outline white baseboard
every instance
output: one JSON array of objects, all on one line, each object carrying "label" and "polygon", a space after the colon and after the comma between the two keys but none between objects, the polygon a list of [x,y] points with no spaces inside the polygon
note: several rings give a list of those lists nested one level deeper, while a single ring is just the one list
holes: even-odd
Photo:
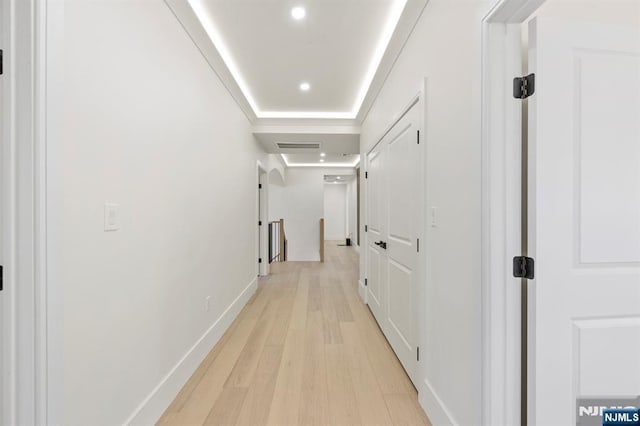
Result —
[{"label": "white baseboard", "polygon": [[423,388],[421,392],[419,392],[419,402],[431,422],[432,426],[450,426],[448,425],[456,426],[457,424],[453,418],[453,417],[442,401],[432,387],[427,379],[425,379]]},{"label": "white baseboard", "polygon": [[228,307],[205,333],[198,340],[150,393],[126,421],[124,425],[153,425],[158,421],[166,409],[175,398],[184,385],[225,332],[257,289],[257,278],[255,278]]}]

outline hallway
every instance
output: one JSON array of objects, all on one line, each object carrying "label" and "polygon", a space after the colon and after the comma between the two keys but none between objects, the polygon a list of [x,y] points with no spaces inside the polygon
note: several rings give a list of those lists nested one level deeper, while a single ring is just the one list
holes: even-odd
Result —
[{"label": "hallway", "polygon": [[337,246],[337,242],[326,242],[326,262],[290,262],[273,264],[271,275],[260,280],[257,292],[188,382],[159,421],[161,425],[237,424],[242,425],[345,424],[428,425],[429,421],[418,403],[415,390],[370,313],[357,294],[358,254],[351,248]]}]

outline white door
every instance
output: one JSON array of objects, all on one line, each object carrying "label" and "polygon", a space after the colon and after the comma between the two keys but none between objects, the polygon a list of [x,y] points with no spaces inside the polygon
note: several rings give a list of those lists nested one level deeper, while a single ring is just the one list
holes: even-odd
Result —
[{"label": "white door", "polygon": [[[8,424],[10,418],[9,413],[11,410],[7,396],[8,394],[8,386],[7,379],[9,375],[9,371],[6,364],[5,358],[8,358],[5,353],[9,353],[10,349],[6,340],[9,321],[9,305],[5,291],[3,289],[0,293],[0,424]],[[8,166],[4,125],[5,107],[8,103],[5,98],[4,93],[5,78],[3,69],[3,74],[0,78],[0,265],[6,265],[6,259],[4,254],[5,246],[5,212],[7,205],[4,196],[4,192]],[[0,0],[0,23],[3,28],[8,21],[5,17],[4,12],[4,1]],[[0,48],[6,49],[4,41],[4,30],[0,30]]]},{"label": "white door", "polygon": [[370,308],[380,326],[384,331],[385,307],[386,296],[384,292],[387,284],[382,281],[387,277],[384,268],[386,264],[384,257],[385,253],[380,244],[385,239],[385,209],[386,203],[384,199],[384,161],[385,153],[384,146],[379,144],[377,148],[368,154],[367,159],[368,164],[367,173],[367,235],[367,286],[368,296],[367,300]]},{"label": "white door", "polygon": [[416,384],[418,327],[415,303],[418,301],[417,280],[418,255],[417,246],[419,207],[419,166],[420,156],[418,152],[418,108],[415,104],[385,137],[386,151],[385,173],[387,184],[386,236],[384,240],[386,244],[386,286],[387,302],[385,332],[388,340],[409,376]]},{"label": "white door", "polygon": [[590,25],[539,19],[530,24],[529,67],[535,74],[535,92],[529,102],[529,255],[535,258],[535,280],[529,284],[529,388],[528,413],[530,425],[576,425],[576,400],[582,397],[640,396],[640,33],[620,27]]},{"label": "white door", "polygon": [[258,223],[256,224],[258,229],[258,276],[267,276],[269,273],[269,261],[270,261],[268,253],[268,208],[267,203],[268,195],[268,181],[267,174],[261,169],[259,169],[258,186]]},{"label": "white door", "polygon": [[417,240],[418,234],[420,177],[419,173],[420,159],[418,139],[418,106],[414,105],[392,128],[368,156],[368,179],[367,183],[369,204],[368,239],[368,279],[369,305],[388,341],[411,379],[416,383],[417,362],[418,320],[419,280],[417,276],[418,263]]}]

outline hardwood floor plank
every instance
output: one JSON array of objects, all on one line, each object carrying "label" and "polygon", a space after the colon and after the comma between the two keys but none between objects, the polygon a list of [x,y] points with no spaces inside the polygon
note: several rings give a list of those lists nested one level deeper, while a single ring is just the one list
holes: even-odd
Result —
[{"label": "hardwood floor plank", "polygon": [[263,348],[271,330],[275,316],[275,312],[278,304],[276,299],[272,299],[267,304],[262,314],[258,319],[256,325],[248,339],[237,360],[224,386],[227,387],[247,387],[252,380]]},{"label": "hardwood floor plank", "polygon": [[349,373],[352,383],[362,423],[366,425],[386,425],[391,424],[391,419],[381,390],[377,380],[377,375],[369,361],[364,344],[362,343],[358,326],[354,323],[341,323],[340,325],[345,339],[345,350]]},{"label": "hardwood floor plank", "polygon": [[342,337],[334,304],[331,295],[331,288],[319,287],[321,304],[321,309],[323,316],[323,324],[324,344],[339,344],[343,343]]},{"label": "hardwood floor plank", "polygon": [[299,413],[298,424],[303,425],[323,425],[328,423],[328,398],[326,377],[327,373],[324,349],[323,326],[323,316],[321,311],[309,311],[308,316],[306,333],[304,343],[304,361],[302,375],[302,383],[299,407]]},{"label": "hardwood floor plank", "polygon": [[296,286],[294,287],[283,289],[281,298],[275,314],[274,322],[266,342],[267,345],[283,345],[292,319],[294,303],[295,302]]},{"label": "hardwood floor plank", "polygon": [[283,345],[266,345],[262,353],[254,379],[249,387],[236,424],[246,426],[251,426],[265,423],[268,417],[270,411],[283,352]]},{"label": "hardwood floor plank", "polygon": [[353,322],[354,320],[353,315],[350,308],[342,287],[338,281],[330,290],[331,294],[332,301],[335,309],[337,320],[340,322]]},{"label": "hardwood floor plank", "polygon": [[341,344],[333,344],[329,345],[325,345],[326,375],[329,403],[330,423],[334,425],[358,425],[362,424],[354,390],[351,378],[349,372],[349,366],[345,346]]},{"label": "hardwood floor plank", "polygon": [[284,349],[276,382],[274,395],[267,423],[271,425],[290,425],[297,424],[298,420],[300,393],[302,382],[303,356],[304,340],[305,330],[290,330],[285,341]]},{"label": "hardwood floor plank", "polygon": [[431,426],[431,424],[419,405],[416,397],[405,394],[393,394],[389,395],[385,395],[385,401],[391,415],[391,418],[394,425],[418,425]]},{"label": "hardwood floor plank", "polygon": [[297,330],[304,330],[306,326],[307,313],[308,309],[309,289],[309,274],[305,272],[300,273],[300,282],[299,282],[296,290],[295,297],[290,323],[290,329]]},{"label": "hardwood floor plank", "polygon": [[210,412],[205,420],[204,425],[221,425],[228,426],[235,425],[247,392],[247,388],[225,388],[219,396]]},{"label": "hardwood floor plank", "polygon": [[312,275],[309,285],[308,306],[308,311],[311,312],[317,311],[321,311],[322,307],[322,289],[320,284],[320,280],[318,275]]}]

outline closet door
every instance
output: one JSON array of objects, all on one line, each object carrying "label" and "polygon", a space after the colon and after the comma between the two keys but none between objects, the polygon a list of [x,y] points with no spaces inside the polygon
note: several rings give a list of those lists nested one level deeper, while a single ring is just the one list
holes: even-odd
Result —
[{"label": "closet door", "polygon": [[418,265],[418,252],[417,244],[420,194],[419,173],[421,156],[418,143],[419,107],[417,103],[402,117],[368,155],[367,195],[368,199],[367,267],[369,306],[380,327],[410,378],[416,383],[418,330],[419,284],[417,275]]},{"label": "closet door", "polygon": [[419,173],[420,157],[418,139],[418,117],[419,105],[414,105],[394,127],[386,137],[385,148],[386,204],[384,215],[386,220],[384,241],[386,246],[383,269],[388,276],[382,281],[386,283],[386,314],[385,335],[409,376],[416,384],[418,332],[418,273],[418,256],[417,247],[419,204]]}]

